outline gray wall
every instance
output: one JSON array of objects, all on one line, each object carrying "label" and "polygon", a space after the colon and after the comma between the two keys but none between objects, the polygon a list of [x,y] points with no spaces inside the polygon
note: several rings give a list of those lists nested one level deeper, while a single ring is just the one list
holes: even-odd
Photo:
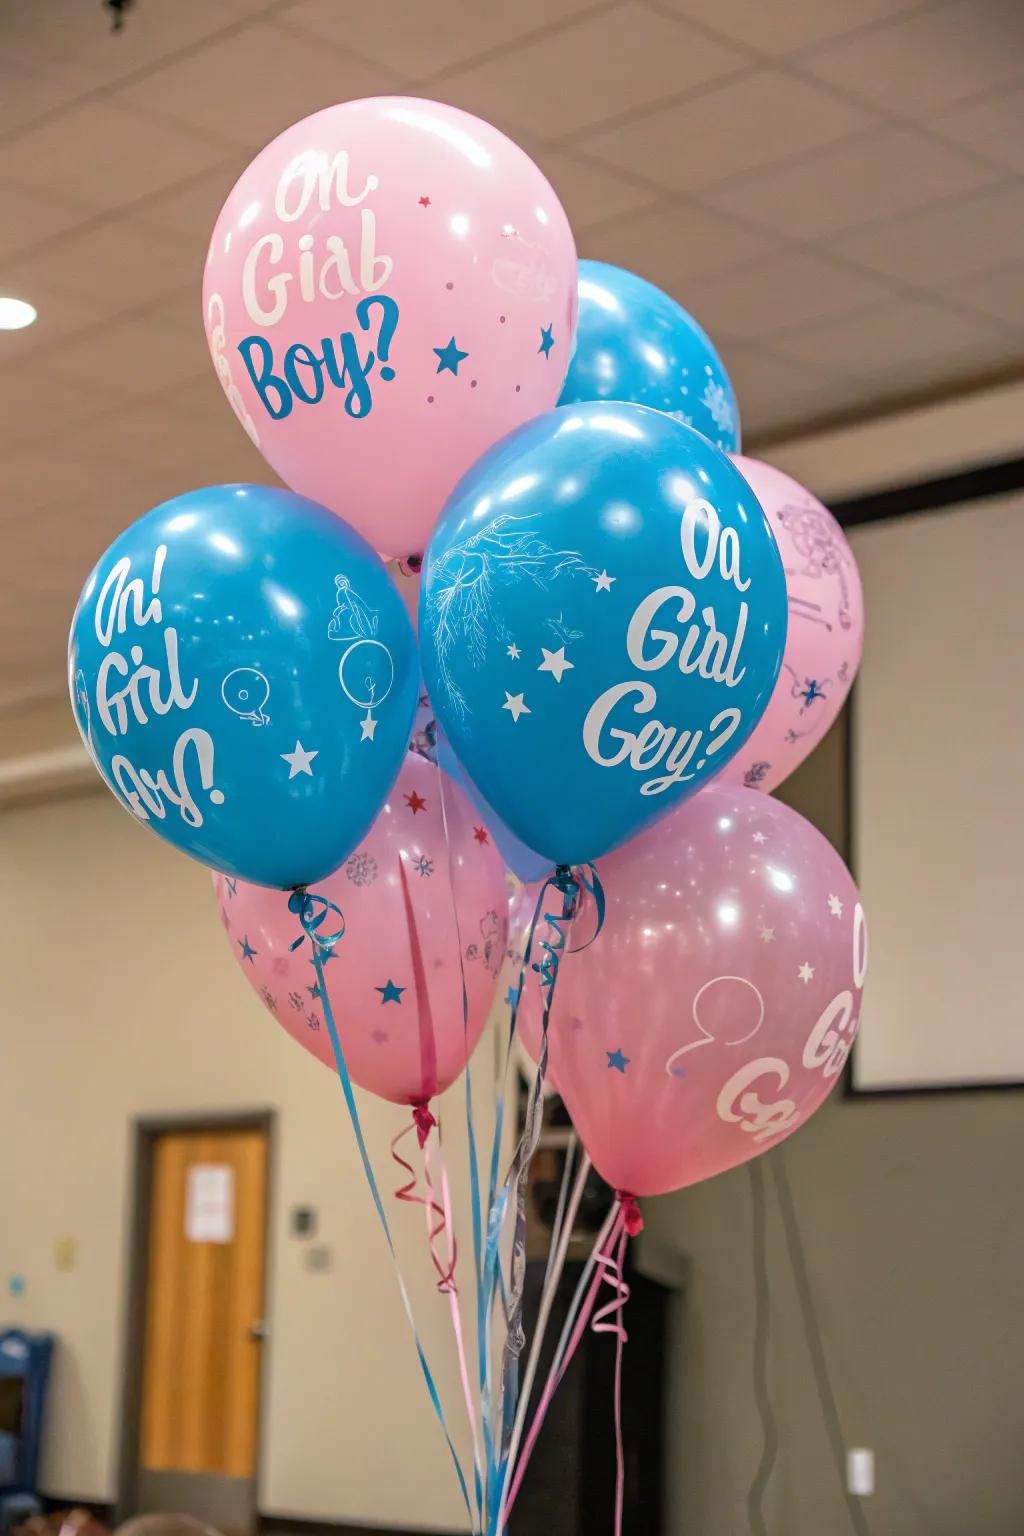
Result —
[{"label": "gray wall", "polygon": [[[877,1493],[861,1502],[873,1536],[1019,1536],[1024,1529],[1024,1342],[1021,1297],[1024,1245],[1020,1183],[1024,1160],[1024,1094],[1020,1090],[843,1099],[841,1089],[806,1127],[762,1160],[768,1204],[768,1258],[771,1290],[770,1389],[780,1433],[779,1456],[764,1504],[772,1536],[831,1536],[852,1529],[822,1418],[781,1222],[771,1165],[786,1160],[846,1444],[875,1450]],[[751,1173],[746,1166],[680,1194],[647,1203],[651,1235],[690,1257],[694,1269],[689,1294],[673,1315],[669,1449],[670,1514],[665,1536],[736,1536],[748,1532],[747,1495],[761,1455],[761,1432],[753,1394],[754,1290]],[[786,795],[843,849],[843,758],[838,730],[786,788]]]}]

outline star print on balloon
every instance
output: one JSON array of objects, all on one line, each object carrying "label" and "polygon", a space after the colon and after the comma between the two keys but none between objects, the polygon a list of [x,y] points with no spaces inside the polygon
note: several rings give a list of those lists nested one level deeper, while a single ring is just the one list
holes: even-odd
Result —
[{"label": "star print on balloon", "polygon": [[609,1068],[624,1074],[631,1058],[626,1057],[620,1049],[617,1048],[613,1051],[606,1051],[608,1069]]},{"label": "star print on balloon", "polygon": [[381,1005],[391,1002],[401,1004],[402,994],[407,988],[397,986],[390,978],[384,986],[379,986],[375,988],[381,995]]},{"label": "star print on balloon", "polygon": [[425,810],[427,802],[425,798],[414,791],[403,796],[406,805],[413,815]]},{"label": "star print on balloon", "polygon": [[240,941],[236,941],[242,953],[242,958],[253,964],[255,956],[259,953],[249,943],[247,935]]},{"label": "star print on balloon", "polygon": [[483,845],[489,843],[489,834],[483,826],[476,826],[474,829],[474,837],[476,842]]},{"label": "star print on balloon", "polygon": [[543,354],[547,359],[554,345],[553,330],[553,325],[549,325],[541,329],[541,340],[538,352]]},{"label": "star print on balloon", "polygon": [[439,360],[436,373],[449,372],[457,376],[460,363],[468,357],[469,353],[459,349],[453,335],[445,347],[436,347],[432,349]]},{"label": "star print on balloon", "polygon": [[317,750],[308,751],[303,748],[301,742],[297,740],[293,752],[279,754],[289,766],[289,779],[294,778],[297,774],[302,773],[313,777],[312,762],[319,755]]}]

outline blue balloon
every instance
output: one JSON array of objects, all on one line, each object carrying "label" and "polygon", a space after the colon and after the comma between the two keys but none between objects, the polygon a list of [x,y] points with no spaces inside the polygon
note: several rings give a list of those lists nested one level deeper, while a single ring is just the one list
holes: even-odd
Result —
[{"label": "blue balloon", "polygon": [[552,861],[536,853],[518,839],[482,796],[469,777],[443,732],[437,731],[437,763],[451,779],[460,786],[490,832],[506,867],[523,883],[531,883],[545,878],[552,873]]},{"label": "blue balloon", "polygon": [[579,264],[579,314],[575,353],[558,403],[562,405],[595,400],[627,401],[661,410],[692,427],[726,452],[740,451],[739,414],[734,390],[719,354],[702,328],[676,301],[649,282],[625,270],[601,262],[582,260]]},{"label": "blue balloon", "polygon": [[458,484],[442,514],[426,554],[420,600],[421,664],[439,723],[477,788],[522,842],[559,865],[596,858],[668,811],[722,768],[750,735],[769,699],[781,665],[787,626],[786,581],[774,537],[749,486],[725,455],[696,432],[662,413],[629,404],[594,402],[557,409],[531,421],[491,449]]},{"label": "blue balloon", "polygon": [[122,533],[92,571],[78,602],[69,640],[69,684],[78,727],[100,773],[122,805],[166,840],[213,868],[265,885],[286,888],[315,881],[334,871],[361,840],[382,806],[404,757],[417,700],[418,678],[414,636],[405,608],[376,553],[340,519],[313,502],[283,490],[253,485],[228,485],[193,491],[156,508]]}]

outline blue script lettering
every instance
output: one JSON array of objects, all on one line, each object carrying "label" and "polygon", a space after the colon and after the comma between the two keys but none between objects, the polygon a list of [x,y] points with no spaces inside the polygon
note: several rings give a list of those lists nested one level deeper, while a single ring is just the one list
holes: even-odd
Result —
[{"label": "blue script lettering", "polygon": [[237,347],[244,365],[266,411],[275,421],[288,418],[296,400],[305,404],[316,404],[323,398],[328,381],[335,389],[347,389],[343,406],[347,414],[358,419],[369,414],[374,404],[369,380],[378,361],[380,378],[387,382],[395,377],[395,369],[389,365],[390,345],[398,324],[399,308],[394,300],[381,294],[363,298],[356,306],[356,319],[361,332],[370,332],[374,309],[381,309],[376,347],[361,357],[358,334],[349,330],[336,338],[321,338],[321,353],[304,343],[294,343],[286,349],[278,373],[271,343],[257,333],[243,339]]}]

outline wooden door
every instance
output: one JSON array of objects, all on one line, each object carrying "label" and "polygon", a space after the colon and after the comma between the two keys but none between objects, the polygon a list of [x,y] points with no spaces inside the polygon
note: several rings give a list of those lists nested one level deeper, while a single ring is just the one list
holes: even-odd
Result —
[{"label": "wooden door", "polygon": [[255,1501],[265,1257],[267,1138],[262,1130],[161,1133],[153,1142],[137,1490],[137,1507],[193,1514],[233,1531],[250,1527]]}]

